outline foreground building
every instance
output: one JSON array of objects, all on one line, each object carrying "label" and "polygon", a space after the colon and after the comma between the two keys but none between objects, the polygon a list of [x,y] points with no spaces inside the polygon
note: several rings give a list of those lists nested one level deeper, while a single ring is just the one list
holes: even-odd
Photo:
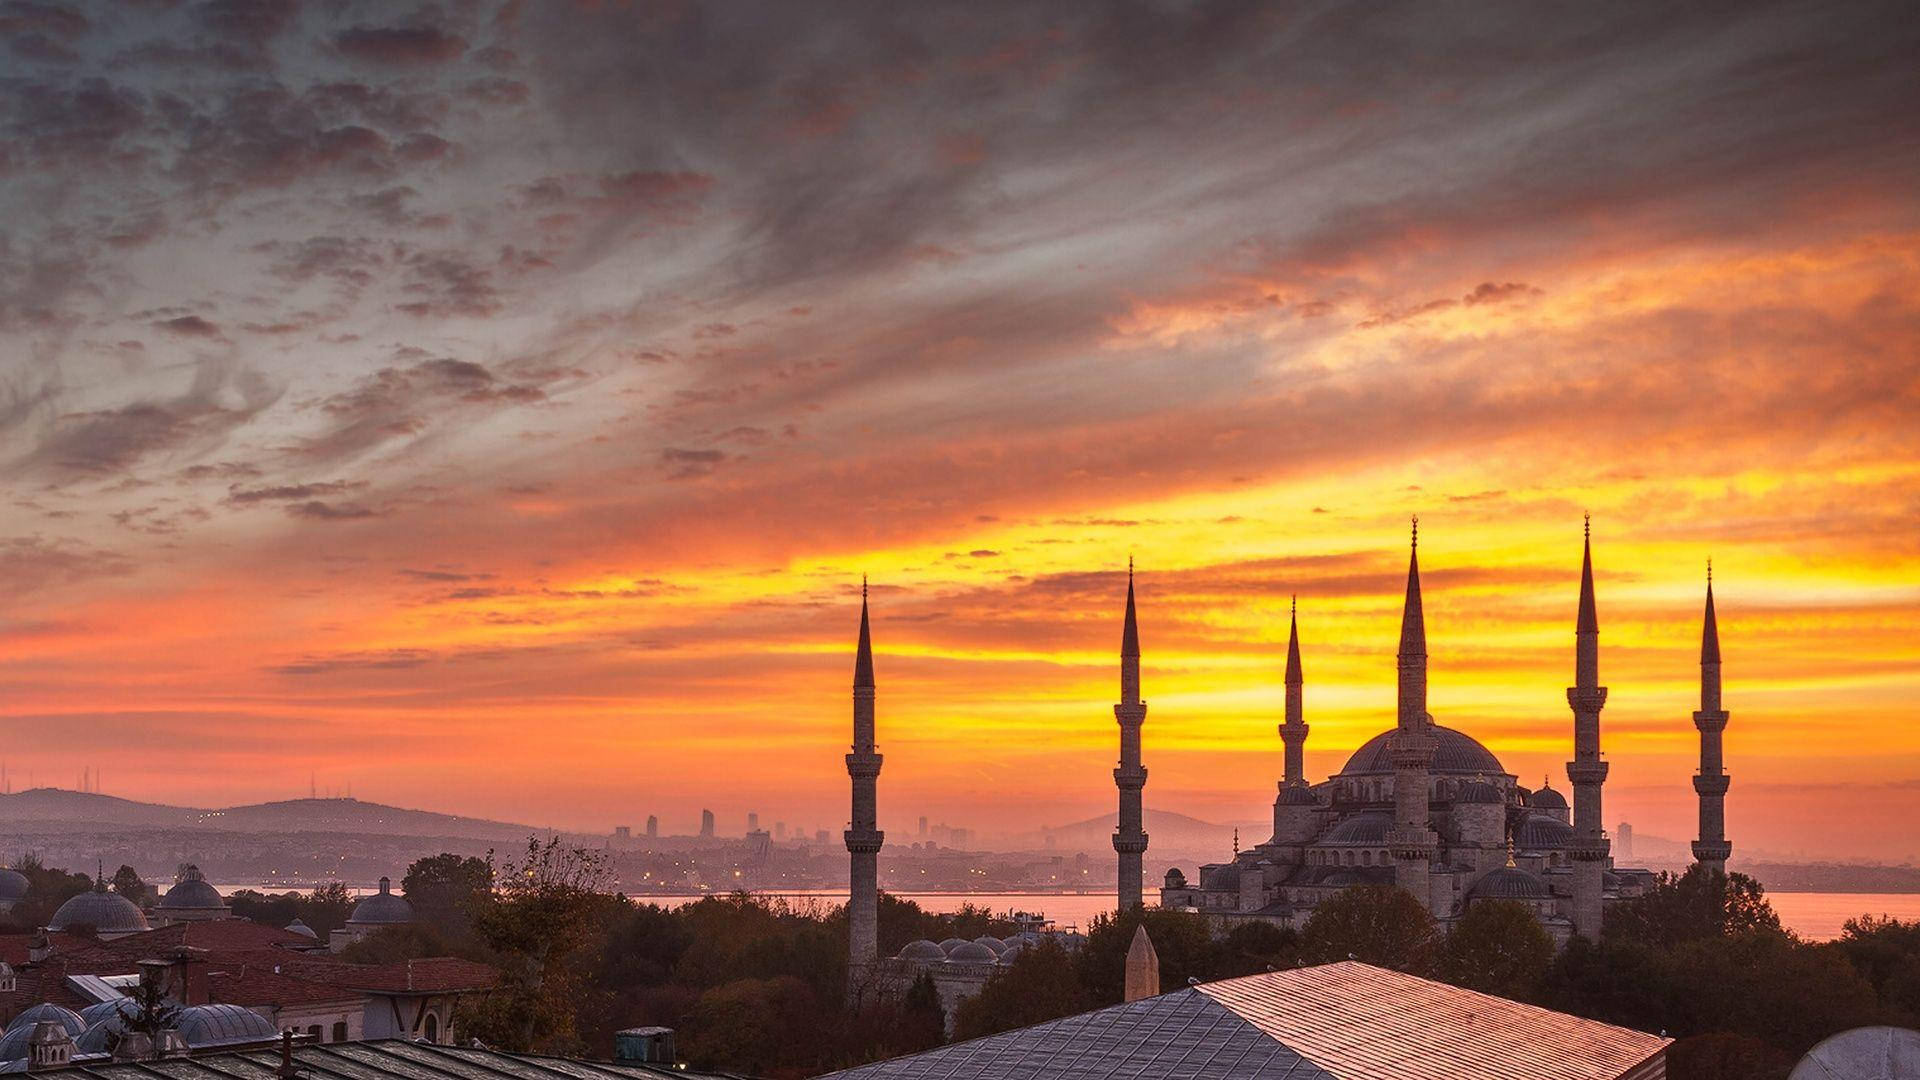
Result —
[{"label": "foreground building", "polygon": [[721,1080],[723,1075],[690,1071],[669,1062],[624,1059],[618,1053],[612,1063],[497,1051],[480,1047],[435,1045],[400,1039],[384,1039],[345,1046],[302,1045],[217,1053],[172,1056],[156,1061],[120,1061],[85,1056],[39,1065],[34,1071],[57,1068],[59,1076],[105,1080],[252,1080],[340,1078],[371,1080],[637,1080],[646,1077],[670,1077],[694,1080]]},{"label": "foreground building", "polygon": [[[1602,790],[1609,769],[1602,752],[1601,716],[1608,692],[1599,679],[1599,634],[1590,537],[1584,546],[1575,634],[1575,679],[1566,696],[1573,718],[1573,755],[1567,766],[1572,803],[1547,780],[1529,789],[1482,744],[1461,730],[1438,724],[1427,710],[1427,645],[1415,527],[1397,659],[1398,705],[1395,726],[1359,747],[1335,776],[1315,785],[1303,775],[1303,680],[1297,617],[1291,629],[1286,672],[1285,769],[1274,805],[1272,837],[1223,863],[1200,866],[1197,881],[1170,869],[1161,892],[1161,905],[1232,919],[1295,922],[1341,889],[1358,884],[1397,884],[1421,899],[1443,924],[1478,900],[1513,900],[1530,907],[1557,941],[1599,934],[1604,903],[1641,894],[1654,882],[1651,871],[1614,866],[1609,838],[1603,829]],[[1719,748],[1727,714],[1721,710],[1718,639],[1710,583],[1702,650],[1702,708],[1693,717],[1701,732],[1701,771],[1694,783],[1701,802],[1701,840],[1695,855],[1711,871],[1724,871],[1727,850],[1722,802],[1728,783]]]},{"label": "foreground building", "polygon": [[831,1074],[841,1080],[928,1080],[958,1076],[983,1080],[1074,1080],[1115,1077],[1210,1080],[1658,1080],[1665,1077],[1665,1055],[1669,1040],[1353,961],[1203,984],[1067,1018]]}]

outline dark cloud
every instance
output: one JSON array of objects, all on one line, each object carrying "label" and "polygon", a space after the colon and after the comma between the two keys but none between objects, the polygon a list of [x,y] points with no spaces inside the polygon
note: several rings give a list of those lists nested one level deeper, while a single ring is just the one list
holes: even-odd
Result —
[{"label": "dark cloud", "polygon": [[457,58],[466,50],[466,41],[437,27],[419,25],[404,27],[381,27],[355,26],[339,32],[333,39],[335,47],[344,55],[353,59],[376,64],[399,65],[438,64]]},{"label": "dark cloud", "polygon": [[287,514],[295,518],[327,522],[361,520],[380,516],[379,512],[356,503],[329,503],[318,500],[288,503],[285,508]]},{"label": "dark cloud", "polygon": [[282,675],[323,675],[349,671],[394,670],[417,668],[435,660],[435,653],[422,649],[401,648],[377,651],[360,651],[321,655],[311,655],[267,668],[270,673]]},{"label": "dark cloud", "polygon": [[235,505],[313,500],[318,497],[336,495],[366,487],[365,482],[329,481],[248,488],[237,485],[231,486],[225,501]]},{"label": "dark cloud", "polygon": [[218,338],[222,336],[219,326],[197,315],[186,315],[155,322],[156,327],[182,336],[193,337]]},{"label": "dark cloud", "polygon": [[97,578],[127,575],[134,570],[134,562],[120,553],[100,548],[76,539],[33,535],[0,539],[0,590],[9,596],[23,596],[43,589],[59,587]]},{"label": "dark cloud", "polygon": [[547,396],[537,384],[504,380],[481,364],[449,358],[428,358],[402,366],[389,366],[359,380],[352,388],[308,404],[333,423],[331,429],[300,447],[302,457],[328,459],[351,456],[392,440],[416,438],[430,429],[437,418],[471,410],[500,408],[539,403]]}]

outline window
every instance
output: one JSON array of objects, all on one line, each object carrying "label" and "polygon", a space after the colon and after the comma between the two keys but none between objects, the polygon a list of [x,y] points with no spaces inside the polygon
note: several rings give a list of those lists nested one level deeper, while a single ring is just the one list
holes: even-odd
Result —
[{"label": "window", "polygon": [[344,1021],[338,1021],[333,1024],[332,1031],[332,1041],[336,1043],[348,1041],[348,1024]]},{"label": "window", "polygon": [[315,1024],[308,1027],[307,1032],[314,1042],[318,1043],[321,1039],[322,1033],[322,1025]]},{"label": "window", "polygon": [[424,1029],[425,1037],[428,1042],[438,1042],[438,1024],[437,1017],[430,1012],[425,1019]]}]

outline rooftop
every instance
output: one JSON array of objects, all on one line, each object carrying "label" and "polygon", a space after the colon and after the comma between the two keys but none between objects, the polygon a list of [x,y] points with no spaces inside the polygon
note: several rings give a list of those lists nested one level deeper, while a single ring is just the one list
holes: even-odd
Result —
[{"label": "rooftop", "polygon": [[[711,1080],[729,1075],[687,1071],[660,1065],[599,1062],[389,1039],[363,1042],[297,1046],[293,1054],[301,1076],[319,1080],[347,1077],[362,1080],[632,1080],[656,1076]],[[65,1077],[91,1076],[111,1080],[278,1080],[279,1049],[268,1049],[152,1061],[79,1063],[64,1069],[37,1070]]]}]

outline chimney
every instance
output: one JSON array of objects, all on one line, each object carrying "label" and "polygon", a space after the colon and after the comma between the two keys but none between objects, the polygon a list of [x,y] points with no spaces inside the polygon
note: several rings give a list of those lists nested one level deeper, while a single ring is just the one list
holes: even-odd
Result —
[{"label": "chimney", "polygon": [[1139,925],[1126,956],[1124,986],[1124,1002],[1130,1002],[1158,995],[1160,991],[1160,975],[1158,958],[1144,925]]},{"label": "chimney", "polygon": [[208,955],[206,950],[187,946],[180,946],[170,953],[173,971],[172,993],[182,1006],[193,1006],[207,1004],[211,1001],[208,981]]},{"label": "chimney", "polygon": [[618,1031],[615,1036],[614,1061],[620,1064],[640,1063],[673,1066],[677,1064],[673,1028],[651,1026]]},{"label": "chimney", "polygon": [[28,956],[29,963],[38,963],[43,961],[52,954],[53,950],[49,935],[42,930],[34,934],[29,943]]},{"label": "chimney", "polygon": [[136,1062],[154,1059],[152,1036],[142,1032],[128,1031],[123,1033],[113,1047],[112,1060],[119,1062]]},{"label": "chimney", "polygon": [[29,1041],[28,1069],[33,1070],[64,1067],[71,1064],[75,1049],[74,1039],[59,1021],[44,1020],[36,1022]]},{"label": "chimney", "polygon": [[281,1038],[279,1062],[277,1074],[282,1080],[296,1080],[299,1074],[295,1061],[293,1051],[293,1043],[294,1035],[291,1029],[283,1030]]}]

